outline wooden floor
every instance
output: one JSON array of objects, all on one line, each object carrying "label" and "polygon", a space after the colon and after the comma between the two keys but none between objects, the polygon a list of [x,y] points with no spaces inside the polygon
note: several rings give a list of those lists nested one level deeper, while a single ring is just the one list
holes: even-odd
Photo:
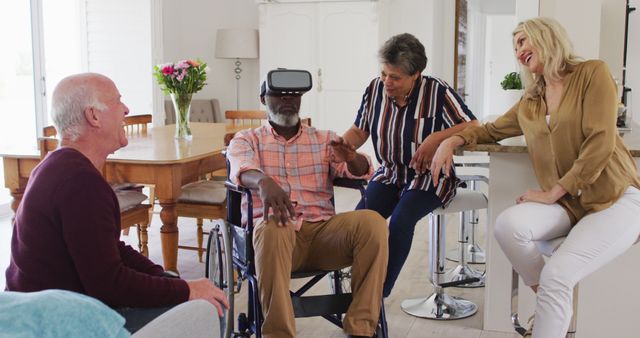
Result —
[{"label": "wooden floor", "polygon": [[[404,299],[422,297],[431,294],[432,289],[428,282],[427,231],[427,219],[418,222],[411,252],[392,293],[385,301],[386,312],[390,329],[390,337],[482,338],[517,338],[517,334],[482,331],[483,305],[483,288],[470,289],[454,288],[446,289],[450,295],[463,297],[476,303],[479,307],[478,313],[469,318],[453,321],[437,321],[413,317],[404,313],[400,308],[400,304]],[[341,330],[321,318],[296,319],[298,337],[320,338],[333,337],[347,337]],[[188,279],[204,277],[204,263],[198,263],[196,253],[192,251],[179,250],[178,268],[183,278]],[[2,218],[0,224],[0,289],[4,289],[5,280],[4,271],[9,263],[11,227],[9,218]],[[155,214],[149,233],[150,258],[156,262],[162,262],[161,255],[159,233],[159,216]],[[358,194],[348,190],[336,190],[337,211],[351,210],[358,200]],[[181,242],[195,243],[195,220],[179,218]],[[448,248],[454,248],[457,237],[457,217],[450,217],[447,226],[447,237]],[[246,311],[246,287],[236,297],[237,311]],[[135,247],[137,240],[135,231],[131,231],[129,236],[122,239]],[[321,283],[318,293],[327,292],[329,281]],[[211,228],[211,222],[205,221],[205,229]],[[484,265],[474,265],[479,269],[484,269]],[[485,231],[482,225],[480,235]],[[481,218],[481,224],[486,224]]]}]

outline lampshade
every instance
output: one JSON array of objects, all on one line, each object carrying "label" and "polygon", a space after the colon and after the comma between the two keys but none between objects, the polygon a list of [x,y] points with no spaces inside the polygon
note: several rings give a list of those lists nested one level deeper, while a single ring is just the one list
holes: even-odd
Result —
[{"label": "lampshade", "polygon": [[254,29],[217,29],[216,48],[216,58],[234,58],[253,59],[258,58],[258,30]]}]

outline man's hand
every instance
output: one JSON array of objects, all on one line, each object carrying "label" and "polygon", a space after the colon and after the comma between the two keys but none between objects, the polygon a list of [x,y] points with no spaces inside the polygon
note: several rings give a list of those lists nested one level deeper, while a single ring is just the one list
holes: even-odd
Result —
[{"label": "man's hand", "polygon": [[439,144],[435,137],[432,137],[433,134],[430,134],[418,148],[413,156],[409,165],[412,168],[419,174],[423,174],[429,169],[434,155],[437,149]]},{"label": "man's hand", "polygon": [[186,281],[189,288],[189,300],[203,299],[211,303],[217,308],[219,317],[224,316],[223,307],[228,310],[229,304],[224,292],[213,284],[210,280],[203,278],[199,279]]},{"label": "man's hand", "polygon": [[259,191],[259,195],[263,203],[263,210],[264,220],[268,221],[269,212],[270,207],[273,212],[273,216],[284,226],[295,218],[295,210],[287,193],[271,178],[265,175],[258,183]]},{"label": "man's hand", "polygon": [[341,136],[336,140],[331,140],[330,145],[333,149],[333,154],[331,160],[338,163],[343,162],[349,162],[355,159],[357,154],[353,146],[345,142],[343,138]]},{"label": "man's hand", "polygon": [[516,203],[518,204],[526,202],[536,202],[546,204],[553,204],[557,202],[560,198],[566,194],[566,190],[557,183],[550,191],[545,191],[533,189],[528,189],[524,194],[520,196],[516,199]]}]

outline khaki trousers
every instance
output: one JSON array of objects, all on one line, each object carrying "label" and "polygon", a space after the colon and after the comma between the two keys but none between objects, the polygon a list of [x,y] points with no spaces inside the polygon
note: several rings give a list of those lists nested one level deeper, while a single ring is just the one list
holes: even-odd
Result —
[{"label": "khaki trousers", "polygon": [[300,231],[295,232],[292,223],[286,226],[278,225],[273,218],[256,226],[254,233],[254,246],[259,290],[264,319],[262,327],[262,335],[267,338],[295,337],[296,333],[294,315],[289,291],[291,271],[332,270],[352,266],[352,275],[351,284],[353,299],[343,321],[344,330],[350,335],[373,336],[379,317],[383,283],[386,275],[388,252],[388,231],[386,221],[376,212],[369,210],[358,210],[337,215],[326,221],[316,222],[304,222]]}]

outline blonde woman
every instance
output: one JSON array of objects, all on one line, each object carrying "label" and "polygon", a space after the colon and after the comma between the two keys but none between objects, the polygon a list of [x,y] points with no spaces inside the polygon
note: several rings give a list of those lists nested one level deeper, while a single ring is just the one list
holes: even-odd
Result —
[{"label": "blonde woman", "polygon": [[[640,183],[635,164],[616,129],[616,105],[618,100],[615,83],[605,63],[598,60],[584,61],[574,55],[571,44],[564,29],[554,19],[536,18],[518,24],[513,33],[514,50],[525,82],[525,93],[519,102],[494,122],[477,127],[471,127],[443,141],[434,156],[430,171],[436,175],[449,172],[453,149],[466,144],[489,143],[524,134],[530,156],[540,189],[529,189],[516,199],[515,204],[497,217],[494,233],[503,250],[516,270],[537,295],[535,313],[535,327],[527,333],[535,338],[564,338],[572,315],[572,290],[579,281],[623,253],[633,245],[640,233]],[[567,235],[566,240],[546,263],[533,242],[540,240],[548,240]]]}]

